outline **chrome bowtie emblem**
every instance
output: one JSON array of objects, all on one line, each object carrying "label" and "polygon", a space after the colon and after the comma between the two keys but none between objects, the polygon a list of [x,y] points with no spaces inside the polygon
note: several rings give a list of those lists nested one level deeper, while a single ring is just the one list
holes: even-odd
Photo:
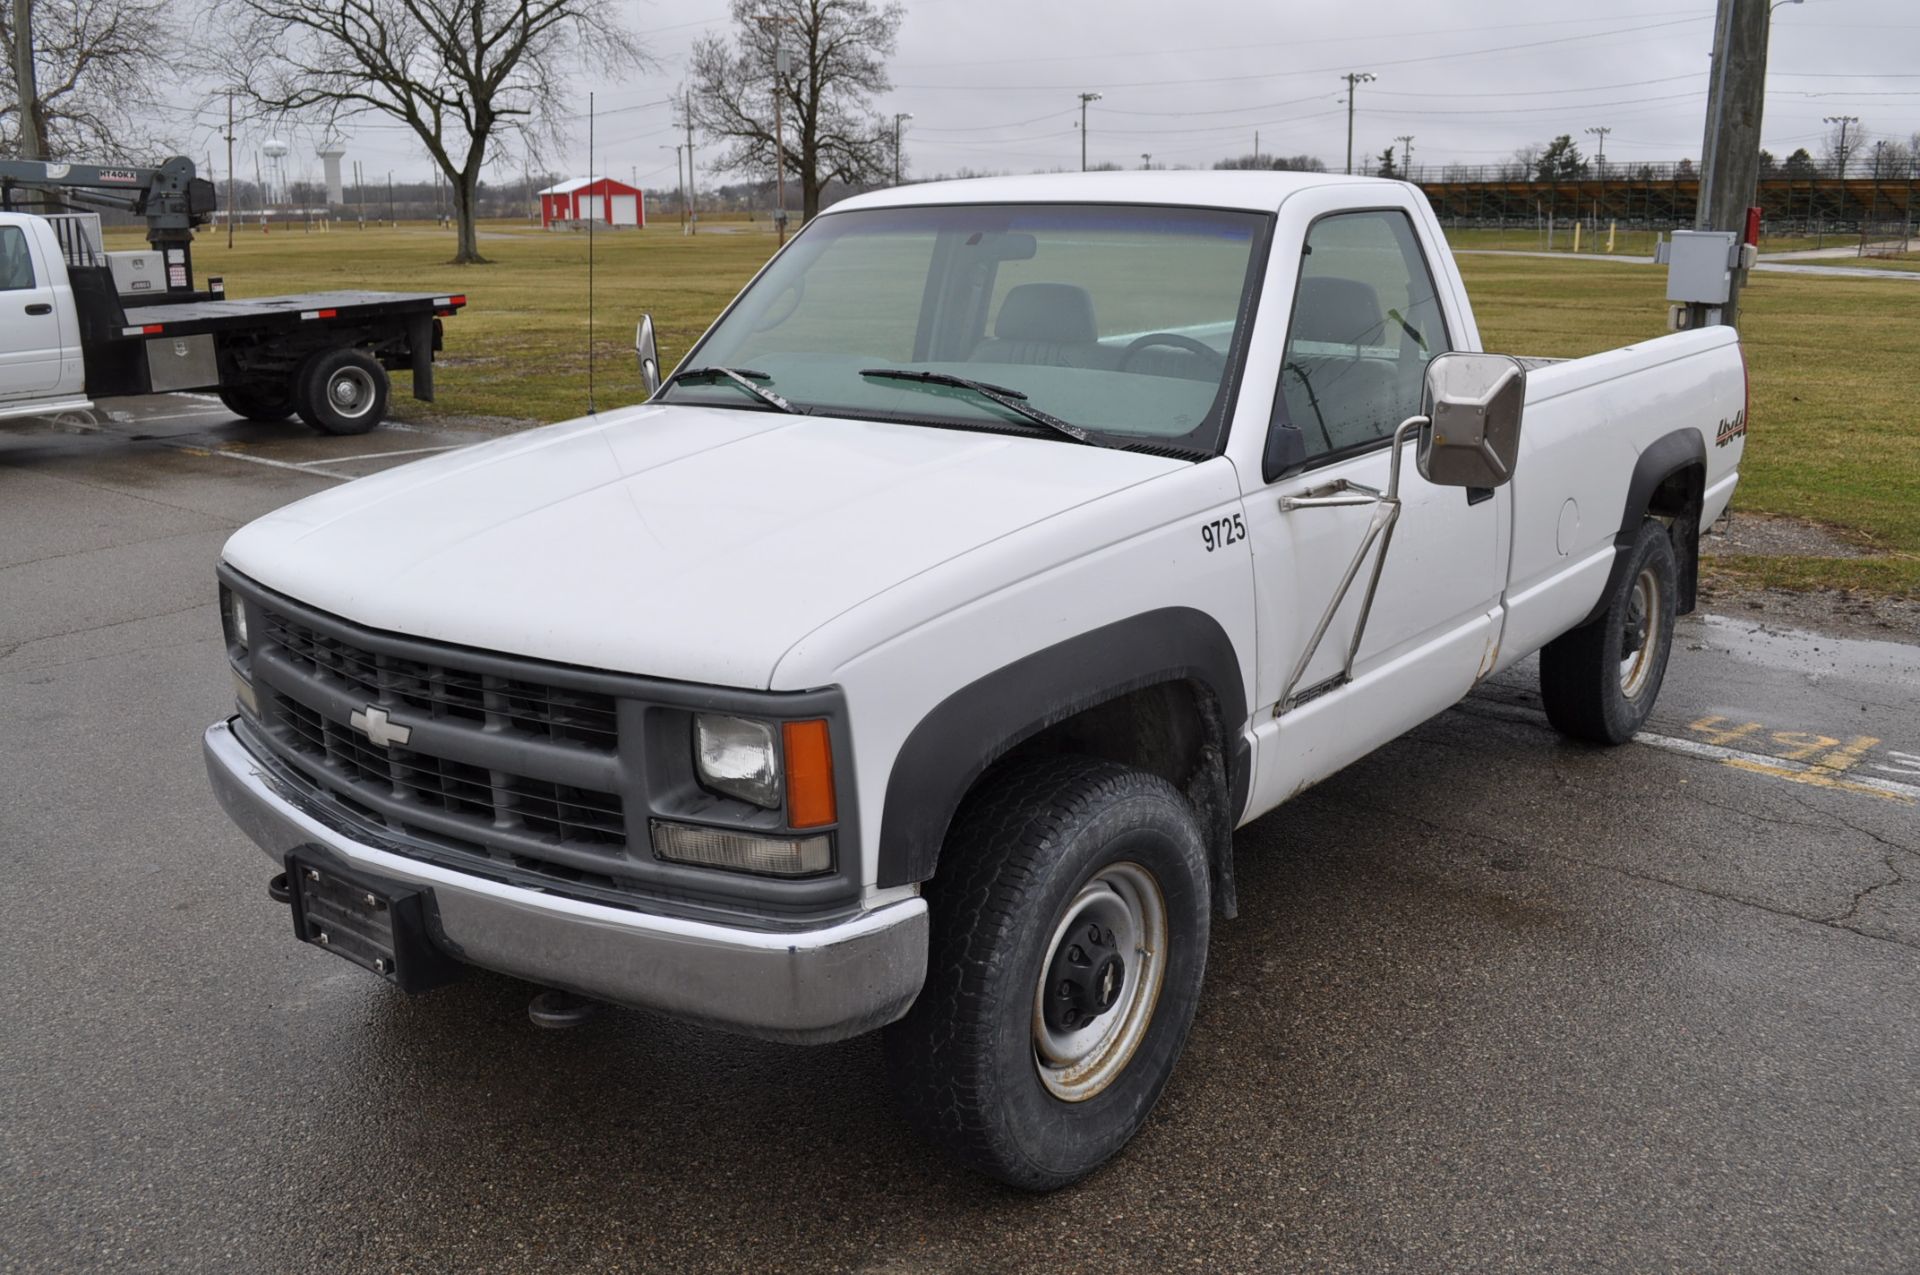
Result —
[{"label": "chrome bowtie emblem", "polygon": [[408,744],[411,734],[411,727],[394,723],[385,710],[376,706],[370,705],[363,710],[356,710],[350,714],[349,725],[364,734],[374,745],[382,748]]}]

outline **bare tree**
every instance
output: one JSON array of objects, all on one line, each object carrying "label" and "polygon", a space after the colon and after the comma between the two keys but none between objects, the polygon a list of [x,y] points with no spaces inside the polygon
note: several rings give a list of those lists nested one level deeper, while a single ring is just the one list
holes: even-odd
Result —
[{"label": "bare tree", "polygon": [[1303,154],[1286,156],[1263,153],[1257,155],[1249,153],[1214,162],[1213,167],[1217,170],[1255,170],[1321,172],[1326,171],[1324,162],[1313,156]]},{"label": "bare tree", "polygon": [[616,0],[226,0],[223,19],[230,54],[222,73],[237,77],[232,87],[266,113],[316,117],[328,125],[366,114],[387,115],[411,128],[449,184],[459,232],[454,264],[482,263],[474,222],[481,173],[496,143],[515,136],[529,145],[557,136],[572,70],[585,64],[610,68],[640,62],[640,48],[616,19]]},{"label": "bare tree", "polygon": [[[145,124],[155,97],[164,95],[169,68],[176,64],[177,42],[164,0],[32,0],[30,18],[36,94],[23,119],[12,60],[0,72],[0,148],[9,154],[21,154],[28,133],[38,142],[35,153],[50,159],[79,158],[153,162],[163,142]],[[14,5],[0,5],[0,37],[12,48]]]},{"label": "bare tree", "polygon": [[1532,180],[1537,172],[1544,148],[1537,144],[1528,144],[1515,149],[1508,161],[1500,166],[1499,176],[1504,180]]},{"label": "bare tree", "polygon": [[[890,172],[893,156],[891,127],[871,111],[870,98],[891,88],[884,59],[892,53],[904,11],[897,2],[877,6],[869,0],[731,0],[731,15],[737,28],[731,43],[717,35],[703,38],[693,50],[690,106],[693,123],[707,134],[732,143],[717,166],[724,170],[770,173],[775,167],[777,133],[784,142],[785,162],[801,183],[803,217],[817,214],[822,190],[833,180],[855,185]],[[776,73],[776,43],[790,53],[791,71],[777,79],[784,120],[778,130],[772,111]]]},{"label": "bare tree", "polygon": [[1867,150],[1871,152],[1871,143],[1866,140],[1868,135],[1858,120],[1849,118],[1846,123],[1832,125],[1822,143],[1822,166],[1834,175],[1844,177],[1847,169],[1854,165],[1864,143]]}]

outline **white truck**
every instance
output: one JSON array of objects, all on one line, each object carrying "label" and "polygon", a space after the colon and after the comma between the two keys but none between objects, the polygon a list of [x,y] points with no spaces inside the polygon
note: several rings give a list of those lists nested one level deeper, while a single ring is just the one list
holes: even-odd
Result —
[{"label": "white truck", "polygon": [[777,1040],[817,1043],[883,1029],[890,1073],[914,1123],[970,1166],[1031,1190],[1072,1183],[1118,1151],[1147,1117],[1181,1050],[1201,991],[1211,916],[1235,914],[1233,830],[1464,697],[1480,681],[1538,650],[1547,717],[1567,735],[1608,745],[1630,739],[1659,692],[1676,616],[1694,606],[1698,533],[1729,504],[1744,443],[1747,378],[1733,329],[1703,328],[1568,362],[1487,356],[1441,229],[1417,189],[1391,181],[1323,175],[1172,172],[1026,177],[932,184],[852,198],[817,218],[764,268],[663,382],[648,322],[638,352],[654,391],[645,403],[405,466],[298,502],[234,534],[217,571],[239,710],[203,740],[218,799],[275,863],[297,934],[415,990],[473,964],[549,987]]},{"label": "white truck", "polygon": [[[86,409],[97,400],[175,391],[210,390],[239,417],[274,423],[297,415],[314,430],[334,434],[363,434],[384,419],[390,395],[390,370],[410,370],[413,397],[433,399],[433,356],[442,346],[442,321],[466,305],[465,295],[339,291],[240,299],[228,297],[221,278],[196,288],[192,258],[195,230],[212,219],[216,190],[183,156],[151,168],[0,159],[0,288],[0,420]],[[145,219],[149,251],[105,251],[97,213],[13,211],[17,190],[61,200],[132,212]]]}]

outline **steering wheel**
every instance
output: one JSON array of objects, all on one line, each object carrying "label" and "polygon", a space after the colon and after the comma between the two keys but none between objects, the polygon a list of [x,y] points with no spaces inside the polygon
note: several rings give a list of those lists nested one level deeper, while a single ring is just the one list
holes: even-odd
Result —
[{"label": "steering wheel", "polygon": [[1132,341],[1123,352],[1116,370],[1126,371],[1136,354],[1145,349],[1162,346],[1182,349],[1204,358],[1216,374],[1225,370],[1226,358],[1211,347],[1195,339],[1171,332],[1148,333]]}]

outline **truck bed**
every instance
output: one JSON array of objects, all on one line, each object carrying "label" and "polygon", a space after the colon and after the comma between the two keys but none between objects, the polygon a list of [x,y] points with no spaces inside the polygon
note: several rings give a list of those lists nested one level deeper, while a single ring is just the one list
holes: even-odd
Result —
[{"label": "truck bed", "polygon": [[243,328],[257,330],[321,319],[350,321],[357,318],[421,314],[450,314],[465,305],[465,295],[344,290],[252,298],[234,298],[125,306],[123,336],[183,335]]}]

